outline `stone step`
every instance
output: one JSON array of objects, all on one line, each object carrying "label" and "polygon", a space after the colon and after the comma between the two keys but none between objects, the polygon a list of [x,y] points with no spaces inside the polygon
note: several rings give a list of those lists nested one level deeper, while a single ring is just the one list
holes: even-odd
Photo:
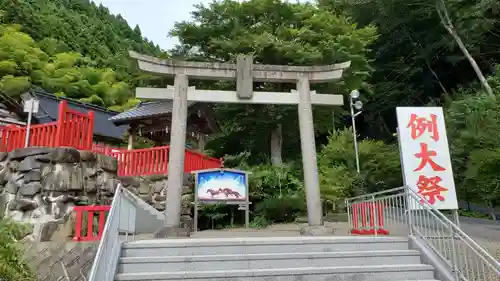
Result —
[{"label": "stone step", "polygon": [[266,237],[226,238],[216,239],[210,238],[200,239],[167,239],[145,240],[124,242],[121,257],[162,257],[166,255],[171,256],[208,255],[218,254],[218,255],[241,254],[284,253],[327,252],[354,251],[404,250],[408,250],[408,238],[404,237],[355,237],[349,236],[343,237],[339,236],[335,237],[310,237],[299,236],[295,237]]},{"label": "stone step", "polygon": [[[197,280],[212,281],[244,281],[248,280],[257,281],[288,281],[292,279],[314,281],[376,281],[401,280],[413,281],[420,280],[431,280],[434,278],[433,267],[425,265],[411,265],[357,266],[335,267],[317,267],[266,269],[246,270],[195,271],[162,272],[152,273],[128,273],[116,274],[115,281],[181,281],[193,281]],[[228,264],[229,269],[232,264]]]},{"label": "stone step", "polygon": [[393,251],[378,251],[338,252],[283,253],[216,255],[180,256],[150,257],[135,257],[121,258],[119,263],[118,272],[123,273],[157,272],[219,270],[226,270],[229,263],[231,270],[258,269],[287,268],[314,267],[328,267],[334,265],[337,267],[346,266],[377,265],[420,264],[420,254],[418,251],[406,250],[395,250]]}]

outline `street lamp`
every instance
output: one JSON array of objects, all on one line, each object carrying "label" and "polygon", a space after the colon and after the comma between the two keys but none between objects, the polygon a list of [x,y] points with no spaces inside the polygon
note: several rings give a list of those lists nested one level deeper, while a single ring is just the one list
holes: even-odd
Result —
[{"label": "street lamp", "polygon": [[[352,90],[349,97],[349,102],[351,113],[352,125],[354,144],[355,153],[356,161],[356,166],[358,175],[360,174],[359,153],[358,149],[357,136],[355,122],[355,118],[362,113],[361,108],[362,110],[363,104],[360,100],[355,100],[360,97],[360,94],[358,90]],[[355,114],[355,110],[356,108],[357,112]]]}]

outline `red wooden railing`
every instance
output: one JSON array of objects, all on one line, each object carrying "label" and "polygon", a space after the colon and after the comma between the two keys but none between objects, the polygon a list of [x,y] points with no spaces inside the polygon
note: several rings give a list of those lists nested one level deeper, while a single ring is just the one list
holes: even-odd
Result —
[{"label": "red wooden railing", "polygon": [[56,136],[56,141],[55,146],[58,147],[63,146],[72,147],[81,150],[91,150],[93,144],[94,122],[94,112],[90,111],[86,114],[70,109],[67,105],[66,101],[59,102],[59,109],[57,123],[58,132]]},{"label": "red wooden railing", "polygon": [[167,174],[167,168],[169,148],[164,146],[162,147],[156,147],[152,148],[128,150],[112,153],[118,160],[118,176],[134,176],[158,174]]},{"label": "red wooden railing", "polygon": [[[75,235],[73,239],[75,241],[92,241],[99,240],[102,236],[104,229],[106,219],[106,215],[109,211],[111,206],[76,206],[72,208],[75,212],[76,216]],[[94,223],[94,213],[98,213],[98,224],[97,235],[94,235],[94,228],[93,230]],[[83,225],[84,218],[84,214],[88,215],[87,216],[87,229],[82,229]],[[81,230],[86,230],[84,235]]]},{"label": "red wooden railing", "polygon": [[115,153],[125,149],[121,148],[117,148],[113,147],[103,144],[97,143],[93,143],[92,148],[92,152],[99,153],[97,154],[102,154],[110,156],[115,156],[114,153]]},{"label": "red wooden railing", "polygon": [[[158,147],[142,149],[126,150],[122,150],[109,153],[118,159],[118,176],[134,176],[160,174],[167,174],[168,170],[169,146],[161,146],[163,147]],[[214,168],[220,168],[222,165],[222,161],[208,156],[198,152],[186,149],[185,154],[184,172],[188,173],[193,171]]]},{"label": "red wooden railing", "polygon": [[[33,125],[30,127],[29,146],[57,147],[64,146],[73,147],[82,150],[90,150],[92,146],[94,114],[91,110],[88,114],[85,114],[69,109],[66,101],[62,101],[59,105],[58,120],[54,122],[38,125]],[[0,151],[5,152],[11,152],[12,150],[25,147],[25,139],[28,128],[12,125],[0,127]]]}]

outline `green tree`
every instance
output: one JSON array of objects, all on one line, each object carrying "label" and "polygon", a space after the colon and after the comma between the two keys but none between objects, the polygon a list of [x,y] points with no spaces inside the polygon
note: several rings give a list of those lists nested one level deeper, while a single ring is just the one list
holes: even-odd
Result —
[{"label": "green tree", "polygon": [[0,90],[11,97],[16,98],[33,86],[38,86],[50,92],[62,94],[68,97],[101,106],[113,106],[119,108],[123,105],[130,107],[127,103],[132,96],[132,91],[129,84],[119,79],[115,71],[109,68],[96,68],[94,61],[76,52],[57,52],[65,49],[52,40],[44,40],[44,49],[50,50],[50,54],[43,51],[39,44],[27,34],[21,31],[21,26],[15,25],[0,24]]},{"label": "green tree", "polygon": [[381,141],[367,140],[363,140],[358,143],[359,148],[360,170],[360,174],[357,176],[356,167],[356,161],[353,143],[352,133],[348,128],[340,131],[334,131],[328,139],[328,143],[322,148],[318,158],[320,178],[320,186],[323,197],[327,200],[333,202],[339,199],[355,195],[356,193],[373,192],[402,186],[401,170],[398,150],[395,145],[386,144]]},{"label": "green tree", "polygon": [[[478,80],[475,71],[459,46],[443,25],[436,8],[436,4],[444,1],[438,0],[427,0],[409,3],[408,1],[336,0],[317,0],[325,9],[346,11],[362,26],[369,24],[375,24],[380,35],[371,47],[374,71],[370,81],[374,86],[374,94],[368,97],[365,109],[367,119],[371,126],[361,127],[364,134],[377,138],[391,139],[397,125],[394,110],[395,106],[419,106],[431,104],[449,104],[454,98],[455,89]],[[460,37],[464,46],[479,66],[479,70],[487,74],[494,70],[493,65],[500,60],[498,49],[500,38],[497,32],[500,22],[498,1],[492,0],[483,1],[445,0],[446,6],[453,30]],[[450,22],[444,22],[448,27]]]},{"label": "green tree", "polygon": [[467,186],[474,195],[475,193],[479,200],[485,203],[490,212],[490,216],[493,220],[497,220],[494,207],[500,198],[500,176],[498,172],[500,168],[500,148],[496,149],[483,149],[475,150],[470,153],[465,176]]},{"label": "green tree", "polygon": [[[369,77],[371,70],[367,57],[368,45],[376,39],[376,30],[372,25],[360,28],[346,15],[321,9],[310,3],[302,4],[273,0],[252,0],[243,2],[233,1],[214,2],[208,5],[198,5],[193,13],[193,21],[177,23],[172,32],[173,36],[178,36],[181,44],[173,51],[174,55],[200,60],[221,61],[234,61],[237,54],[253,54],[255,63],[266,64],[303,65],[322,65],[348,61],[352,62],[351,67],[347,72],[341,82],[316,86],[317,91],[327,93],[346,93],[355,87],[369,91],[370,87],[365,81]],[[295,158],[298,154],[296,149],[299,145],[297,115],[297,109],[293,106],[277,106],[271,105],[255,106],[216,105],[218,120],[223,124],[224,135],[211,143],[222,154],[235,154],[243,150],[252,151],[252,160],[256,162],[266,161],[270,154],[274,164],[281,164],[284,158]],[[315,126],[318,133],[326,134],[331,126],[332,109],[315,108]],[[255,84],[256,90],[267,91],[290,91],[296,85],[284,84]],[[234,85],[226,83],[216,83],[208,86],[224,89],[234,89]],[[336,114],[343,116],[343,110],[337,110]]]},{"label": "green tree", "polygon": [[[474,85],[468,88],[461,88],[456,95],[462,96],[452,103],[446,111],[446,118],[454,173],[458,194],[461,199],[487,205],[491,210],[499,204],[500,196],[497,189],[496,182],[498,182],[496,168],[500,141],[497,133],[500,129],[500,105],[495,97],[482,93],[480,85]],[[500,93],[499,73],[497,75],[488,77],[488,81],[494,92]],[[490,217],[494,217],[493,212]]]}]

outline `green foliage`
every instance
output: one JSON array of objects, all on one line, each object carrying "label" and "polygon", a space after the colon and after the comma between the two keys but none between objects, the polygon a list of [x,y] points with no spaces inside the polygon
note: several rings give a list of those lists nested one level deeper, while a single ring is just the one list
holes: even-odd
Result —
[{"label": "green foliage", "polygon": [[39,86],[47,91],[96,105],[108,107],[118,111],[126,110],[137,103],[132,97],[132,87],[142,85],[160,83],[164,80],[140,72],[128,56],[129,50],[162,57],[167,56],[159,47],[143,37],[138,27],[131,28],[121,16],[111,15],[108,9],[101,5],[97,6],[93,1],[64,1],[58,0],[36,1],[20,0],[8,1],[0,0],[1,21],[0,32],[0,90],[15,98],[33,86]]},{"label": "green foliage", "polygon": [[[318,92],[347,94],[353,88],[371,89],[366,82],[372,70],[367,57],[369,51],[368,47],[377,37],[376,27],[372,26],[358,27],[346,14],[327,11],[309,3],[292,3],[288,1],[266,0],[241,1],[220,1],[205,5],[198,5],[193,13],[193,20],[176,24],[171,34],[179,37],[181,45],[173,51],[173,55],[190,59],[234,62],[238,54],[253,54],[255,63],[291,65],[325,65],[348,61],[351,61],[351,66],[344,74],[344,78],[339,82],[315,86]],[[296,159],[299,155],[297,147],[299,147],[297,111],[295,106],[279,106],[271,105],[253,106],[231,105],[215,105],[217,117],[223,128],[223,133],[209,144],[209,148],[216,148],[220,156],[227,154],[234,155],[244,150],[251,151],[249,162],[257,164],[267,161],[270,134],[278,125],[282,127],[284,159]],[[331,127],[331,109],[317,107],[315,111],[315,127],[318,133],[326,134]],[[289,84],[256,83],[256,89],[263,91],[289,91],[297,86]],[[231,89],[234,85],[227,83],[211,83],[204,86],[221,89]],[[344,111],[340,110],[335,113],[343,117]]]},{"label": "green foliage", "polygon": [[352,132],[349,128],[341,131],[333,131],[328,139],[328,143],[322,148],[318,158],[318,162],[320,177],[320,184],[322,195],[327,201],[332,202],[362,192],[372,192],[397,187],[402,185],[399,155],[397,147],[393,145],[386,144],[382,141],[362,140],[358,142],[360,165],[360,175],[357,175],[356,168],[356,162]]},{"label": "green foliage", "polygon": [[[244,170],[250,172],[249,180],[250,200],[252,203],[252,226],[257,227],[262,227],[275,222],[290,222],[294,221],[296,217],[305,213],[305,198],[299,169],[292,163],[276,166],[265,164],[250,166],[247,161],[251,153],[245,152],[238,155],[225,157],[224,162],[226,167],[234,168]],[[215,228],[219,225],[233,225],[236,217],[236,224],[240,225],[244,223],[243,217],[238,215],[235,210],[234,206],[216,205],[203,206],[200,212],[201,217],[207,218],[206,224],[200,223],[201,227]]]},{"label": "green foliage", "polygon": [[[278,197],[268,197],[256,204],[254,213],[258,215],[256,220],[261,220],[261,225],[262,224],[271,223],[287,223],[294,222],[298,215],[306,213],[306,209],[305,198],[300,194],[293,195],[295,196],[289,195]],[[265,222],[261,219],[265,217]]]},{"label": "green foliage", "polygon": [[287,164],[279,166],[273,166],[269,164],[263,164],[261,165],[249,167],[248,171],[251,172],[251,176],[249,180],[250,190],[250,196],[258,200],[269,198],[281,198],[287,196],[295,195],[302,192],[303,188],[303,185],[299,178],[297,171],[292,164]]},{"label": "green foliage", "polygon": [[477,194],[485,202],[491,202],[500,199],[500,177],[498,174],[500,167],[500,148],[495,149],[485,149],[475,150],[471,152],[467,165],[466,175],[466,179],[470,182],[469,186],[474,188],[471,191]]},{"label": "green foliage", "polygon": [[23,250],[19,244],[18,241],[26,236],[30,230],[26,225],[22,225],[7,219],[0,219],[0,275],[2,280],[11,281],[32,281],[37,280],[24,260],[23,254]]},{"label": "green foliage", "polygon": [[[364,111],[371,125],[362,131],[376,139],[391,139],[396,127],[396,121],[394,110],[395,106],[420,106],[447,103],[455,98],[455,89],[477,80],[477,76],[455,41],[441,24],[435,5],[441,0],[425,0],[411,3],[403,0],[381,0],[375,1],[353,0],[317,0],[324,9],[345,11],[361,26],[371,24],[377,27],[379,38],[369,47],[374,51],[370,57],[373,59],[372,66],[375,70],[369,82],[374,85],[374,94],[369,97]],[[497,31],[500,26],[500,15],[499,2],[495,0],[476,1],[460,0],[444,0],[454,26],[469,51],[483,72],[487,74],[493,71],[495,66],[500,60],[498,49],[500,38]]]},{"label": "green foliage", "polygon": [[20,26],[1,24],[0,29],[0,73],[2,77],[0,81],[0,90],[12,97],[16,98],[34,85],[39,86],[50,92],[58,93],[70,98],[79,99],[84,102],[102,106],[117,106],[122,105],[131,106],[126,102],[132,95],[132,90],[127,83],[117,80],[115,71],[108,68],[99,69],[94,67],[93,61],[75,52],[66,52],[56,53],[57,49],[52,50],[51,54],[44,52],[37,43],[27,34],[20,31]]},{"label": "green foliage", "polygon": [[112,15],[107,8],[101,5],[96,5],[94,1],[75,1],[53,0],[39,1],[17,0],[1,0],[0,5],[0,10],[4,10],[3,17],[4,22],[22,24],[24,31],[32,36],[35,40],[42,41],[43,49],[52,55],[53,54],[71,50],[92,58],[99,65],[105,67],[113,67],[120,66],[120,61],[129,50],[133,50],[147,54],[162,55],[161,49],[153,43],[143,38],[139,27],[131,28],[125,20],[119,15]]}]

